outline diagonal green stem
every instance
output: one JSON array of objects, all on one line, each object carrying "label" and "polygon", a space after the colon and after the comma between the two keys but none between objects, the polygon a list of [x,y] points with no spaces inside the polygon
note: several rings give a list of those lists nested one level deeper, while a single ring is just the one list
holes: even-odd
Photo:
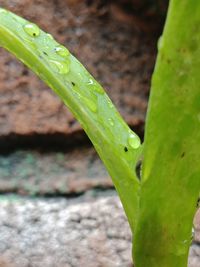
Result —
[{"label": "diagonal green stem", "polygon": [[70,54],[68,50],[56,42],[52,36],[39,29],[36,25],[29,22],[4,9],[0,9],[0,45],[12,53],[25,64],[30,68],[43,80],[47,83],[64,102],[79,121],[94,145],[101,158],[109,171],[122,202],[132,230],[135,223],[138,210],[138,192],[140,185],[135,173],[135,167],[138,156],[141,151],[140,139],[133,133],[118,113],[111,101],[102,88],[94,79],[74,56]]}]

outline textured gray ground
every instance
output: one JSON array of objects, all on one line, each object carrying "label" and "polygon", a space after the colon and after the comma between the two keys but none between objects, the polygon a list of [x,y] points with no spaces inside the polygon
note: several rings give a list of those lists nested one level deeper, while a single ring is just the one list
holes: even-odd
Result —
[{"label": "textured gray ground", "polygon": [[122,266],[120,267],[130,266],[131,252],[131,237],[129,229],[120,204],[116,197],[110,197],[87,202],[77,203],[77,200],[69,201],[65,199],[41,200],[29,200],[25,199],[17,200],[2,200],[0,204],[0,253],[1,257],[5,262],[4,266],[27,267],[34,266],[61,267],[76,267],[80,266],[95,267],[101,266],[108,267]]},{"label": "textured gray ground", "polygon": [[[82,197],[78,199],[67,200],[63,198],[57,199],[28,199],[26,198],[14,199],[2,198],[0,204],[0,267],[76,267],[80,266],[91,267],[131,267],[131,234],[119,200],[116,196],[95,199],[91,198],[86,200]],[[195,238],[195,243],[192,245],[189,260],[189,267],[200,267],[200,247],[198,246],[199,236],[198,215],[195,223],[197,232]]]}]

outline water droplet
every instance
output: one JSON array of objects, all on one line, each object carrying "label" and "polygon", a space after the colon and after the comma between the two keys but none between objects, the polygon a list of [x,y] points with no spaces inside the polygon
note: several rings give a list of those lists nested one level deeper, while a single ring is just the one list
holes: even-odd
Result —
[{"label": "water droplet", "polygon": [[40,35],[40,31],[39,27],[35,24],[31,23],[29,23],[25,25],[24,26],[23,28],[25,32],[29,35],[33,37],[36,37]]},{"label": "water droplet", "polygon": [[112,118],[109,118],[108,120],[110,125],[113,126],[114,126],[114,122]]},{"label": "water droplet", "polygon": [[132,133],[131,133],[128,138],[128,142],[130,146],[134,149],[137,149],[140,145],[141,143],[139,138],[136,134]]},{"label": "water droplet", "polygon": [[108,99],[108,104],[110,108],[113,108],[114,106],[110,99]]},{"label": "water droplet", "polygon": [[161,35],[158,40],[157,46],[159,51],[161,48],[162,50],[163,44],[163,38]]},{"label": "water droplet", "polygon": [[94,81],[90,78],[88,83],[89,85],[93,85],[94,83]]},{"label": "water droplet", "polygon": [[191,243],[192,243],[195,236],[195,231],[194,227],[192,227],[191,238]]},{"label": "water droplet", "polygon": [[51,65],[56,68],[57,72],[61,74],[67,74],[69,71],[69,63],[68,61],[64,62],[62,62],[54,60],[50,60]]},{"label": "water droplet", "polygon": [[68,57],[70,53],[68,49],[63,46],[60,45],[56,47],[55,50],[57,54],[61,56],[66,58],[67,57]]},{"label": "water droplet", "polygon": [[90,78],[87,84],[87,87],[88,85],[90,89],[100,94],[104,94],[104,91],[101,86],[92,79]]},{"label": "water droplet", "polygon": [[53,36],[50,34],[48,33],[46,34],[49,39],[54,40]]}]

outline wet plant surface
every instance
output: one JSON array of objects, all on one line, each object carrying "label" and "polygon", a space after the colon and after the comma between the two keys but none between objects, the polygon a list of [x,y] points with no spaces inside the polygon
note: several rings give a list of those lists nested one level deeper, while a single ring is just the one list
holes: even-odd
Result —
[{"label": "wet plant surface", "polygon": [[[0,225],[0,230],[3,234],[0,238],[0,266],[6,267],[13,266],[57,266],[71,267],[88,266],[95,258],[96,266],[93,262],[91,267],[127,267],[131,266],[131,237],[125,217],[118,200],[114,195],[113,184],[101,162],[90,145],[79,125],[71,114],[49,90],[46,86],[21,64],[5,52],[0,50],[1,58],[0,88],[2,97],[0,99],[0,143],[2,147],[2,152],[0,156],[0,217],[3,221]],[[38,10],[34,9],[35,1],[24,1],[19,2],[15,1],[0,1],[1,5],[29,18],[44,26],[45,30],[52,33],[60,41],[67,44],[70,49],[89,69],[106,88],[109,95],[115,103],[131,127],[142,137],[151,74],[155,59],[157,39],[163,24],[154,11],[144,13],[139,17],[131,14],[112,1],[107,5],[100,6],[80,1],[74,2],[69,0],[69,8],[64,8],[64,1],[37,2]],[[50,65],[54,71],[61,75],[68,73],[70,64],[69,51],[56,44],[52,47],[45,47],[40,53],[41,57],[48,59]],[[200,254],[199,245],[199,227],[197,218],[195,226],[196,233],[189,260],[189,267],[198,267]],[[95,94],[102,94],[102,89],[91,79],[86,81],[94,95],[94,102],[87,101],[88,109],[95,113],[97,109]],[[40,29],[34,24],[26,24],[23,29],[26,40],[35,39],[41,35]],[[123,147],[123,152],[128,153],[130,149],[135,149],[139,144],[138,139],[131,132],[127,142]],[[56,151],[51,150],[41,151],[41,139],[50,146],[56,147]],[[77,81],[67,81],[72,90],[77,94]],[[80,102],[87,99],[87,94],[79,95]],[[109,118],[107,123],[114,127],[114,118]],[[55,60],[54,55],[60,56],[61,61]],[[64,141],[64,151],[60,140]],[[17,193],[17,195],[7,195],[7,193]],[[24,9],[25,5],[29,5],[29,9]],[[82,147],[78,145],[81,139]],[[25,194],[25,198],[18,197]],[[53,38],[48,35],[49,41]],[[81,243],[82,248],[77,250]],[[155,16],[154,20],[148,18]],[[26,150],[23,149],[25,143]],[[99,211],[94,214],[94,210]]]}]

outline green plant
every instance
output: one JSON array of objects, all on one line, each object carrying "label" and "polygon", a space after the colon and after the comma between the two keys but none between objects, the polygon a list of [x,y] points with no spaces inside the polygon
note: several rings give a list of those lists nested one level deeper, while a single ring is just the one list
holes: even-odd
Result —
[{"label": "green plant", "polygon": [[[133,255],[135,267],[186,267],[188,254],[191,238],[192,221],[196,208],[200,185],[200,167],[199,163],[200,149],[200,91],[198,87],[200,62],[200,34],[199,30],[200,20],[200,2],[195,0],[171,0],[166,23],[163,35],[159,42],[159,52],[154,73],[146,123],[144,144],[141,146],[139,137],[129,129],[102,88],[69,51],[55,41],[51,35],[45,33],[35,25],[3,9],[0,9],[0,44],[16,56],[30,68],[56,92],[77,118],[90,138],[109,172],[123,204],[133,234]],[[143,160],[141,178],[137,177],[136,166],[141,157]]]}]

